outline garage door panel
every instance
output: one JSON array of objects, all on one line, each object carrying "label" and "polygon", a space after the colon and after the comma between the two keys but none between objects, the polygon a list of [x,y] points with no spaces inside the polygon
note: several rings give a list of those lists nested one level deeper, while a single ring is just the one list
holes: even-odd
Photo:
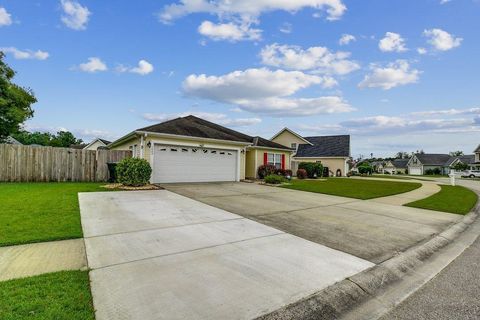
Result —
[{"label": "garage door panel", "polygon": [[411,167],[410,166],[408,174],[409,173],[411,175],[419,175],[423,174],[421,172],[421,168],[419,167]]},{"label": "garage door panel", "polygon": [[154,163],[153,182],[159,183],[160,182],[166,183],[171,182],[199,182],[222,181],[235,181],[237,169],[237,151],[205,148],[191,147],[169,146],[157,145],[154,149]]}]

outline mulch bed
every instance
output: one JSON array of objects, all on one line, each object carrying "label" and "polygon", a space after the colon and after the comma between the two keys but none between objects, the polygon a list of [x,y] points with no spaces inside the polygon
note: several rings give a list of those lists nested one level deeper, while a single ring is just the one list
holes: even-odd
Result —
[{"label": "mulch bed", "polygon": [[156,185],[150,184],[142,186],[134,187],[136,186],[126,186],[122,184],[118,183],[112,183],[114,184],[109,184],[102,186],[103,188],[110,189],[116,189],[133,191],[140,190],[160,190],[165,189],[161,187]]}]

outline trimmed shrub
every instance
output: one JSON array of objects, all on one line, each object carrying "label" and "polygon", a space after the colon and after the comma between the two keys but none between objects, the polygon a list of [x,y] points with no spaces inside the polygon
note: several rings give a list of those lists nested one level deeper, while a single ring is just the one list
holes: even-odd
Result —
[{"label": "trimmed shrub", "polygon": [[323,175],[323,165],[319,162],[301,162],[299,165],[299,169],[304,169],[307,173],[308,178],[322,177]]},{"label": "trimmed shrub", "polygon": [[287,170],[283,169],[276,169],[275,174],[277,175],[284,176],[286,175],[285,171]]},{"label": "trimmed shrub", "polygon": [[287,176],[292,177],[293,173],[292,170],[288,169],[287,170],[286,168],[285,173],[286,178]]},{"label": "trimmed shrub", "polygon": [[125,158],[118,163],[116,167],[117,180],[118,182],[128,186],[142,186],[148,184],[152,171],[149,163],[145,159],[135,158]]},{"label": "trimmed shrub", "polygon": [[275,174],[271,175],[269,175],[265,177],[265,183],[272,184],[279,184],[285,181],[285,178],[282,176]]},{"label": "trimmed shrub", "polygon": [[304,169],[298,169],[297,172],[297,178],[299,179],[303,179],[307,178],[308,174],[307,176],[307,171]]},{"label": "trimmed shrub", "polygon": [[275,166],[271,165],[262,165],[258,167],[257,172],[260,179],[264,179],[266,176],[270,175],[275,174],[276,170],[277,170]]},{"label": "trimmed shrub", "polygon": [[426,171],[425,169],[425,175],[433,175],[434,173],[435,172],[431,169],[427,169]]},{"label": "trimmed shrub", "polygon": [[433,170],[433,174],[436,175],[441,175],[441,171],[440,168],[436,168],[434,169]]}]

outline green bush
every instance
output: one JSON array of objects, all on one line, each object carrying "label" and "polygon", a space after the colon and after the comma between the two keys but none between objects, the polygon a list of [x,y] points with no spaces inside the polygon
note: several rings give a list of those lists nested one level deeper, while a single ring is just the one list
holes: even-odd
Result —
[{"label": "green bush", "polygon": [[304,169],[307,173],[308,178],[322,177],[323,173],[323,165],[319,162],[300,162],[298,168],[300,169]]},{"label": "green bush", "polygon": [[273,174],[265,177],[265,183],[272,184],[279,184],[285,181],[285,178],[282,176],[274,174]]},{"label": "green bush", "polygon": [[128,186],[142,186],[148,183],[152,172],[150,165],[145,159],[135,158],[125,158],[118,163],[116,167],[117,180],[118,182]]},{"label": "green bush", "polygon": [[426,171],[425,169],[425,175],[433,175],[434,173],[435,172],[431,169],[427,169]]},{"label": "green bush", "polygon": [[270,175],[275,174],[276,170],[277,170],[275,166],[267,164],[268,165],[263,165],[259,166],[257,170],[258,176],[260,179],[264,179],[266,176]]},{"label": "green bush", "polygon": [[373,169],[371,165],[367,163],[362,163],[358,168],[358,172],[363,175],[364,174],[372,175],[371,174],[373,173]]}]

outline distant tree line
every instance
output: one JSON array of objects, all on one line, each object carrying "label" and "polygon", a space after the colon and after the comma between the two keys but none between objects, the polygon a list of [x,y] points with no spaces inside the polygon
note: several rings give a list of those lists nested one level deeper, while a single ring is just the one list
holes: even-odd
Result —
[{"label": "distant tree line", "polygon": [[11,136],[21,143],[25,145],[29,145],[33,144],[45,146],[60,147],[69,147],[72,145],[82,144],[83,140],[75,137],[71,132],[67,131],[58,131],[55,135],[48,132],[36,132],[20,131],[11,135]]}]

